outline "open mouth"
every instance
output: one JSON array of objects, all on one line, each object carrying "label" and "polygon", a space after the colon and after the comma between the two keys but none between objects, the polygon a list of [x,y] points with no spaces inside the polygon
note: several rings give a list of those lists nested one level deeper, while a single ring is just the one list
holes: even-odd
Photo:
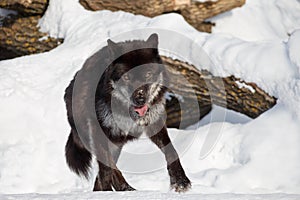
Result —
[{"label": "open mouth", "polygon": [[141,117],[144,117],[147,112],[149,108],[146,104],[145,105],[137,107],[133,107],[134,111]]}]

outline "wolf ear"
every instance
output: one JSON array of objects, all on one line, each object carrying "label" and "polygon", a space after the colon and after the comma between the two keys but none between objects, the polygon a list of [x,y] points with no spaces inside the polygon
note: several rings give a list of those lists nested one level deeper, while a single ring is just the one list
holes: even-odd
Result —
[{"label": "wolf ear", "polygon": [[150,35],[146,42],[152,46],[150,47],[157,48],[158,46],[158,35],[155,33],[154,33]]},{"label": "wolf ear", "polygon": [[119,48],[118,44],[109,39],[108,38],[107,42],[110,55],[113,56],[118,52]]},{"label": "wolf ear", "polygon": [[108,46],[117,46],[117,43],[114,42],[110,39],[107,40]]}]

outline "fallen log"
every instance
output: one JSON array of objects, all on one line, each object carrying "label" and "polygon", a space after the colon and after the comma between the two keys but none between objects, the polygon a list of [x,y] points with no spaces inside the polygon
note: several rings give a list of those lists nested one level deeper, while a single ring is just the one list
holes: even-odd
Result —
[{"label": "fallen log", "polygon": [[162,1],[152,0],[137,0],[139,1],[131,0],[80,0],[79,2],[87,9],[92,11],[101,10],[107,9],[113,11],[117,11],[122,10],[126,12],[131,12],[131,13],[144,15],[149,17],[153,17],[165,13],[175,12],[181,14],[185,19],[189,23],[199,31],[211,32],[213,24],[205,23],[205,20],[209,18],[217,15],[223,12],[228,11],[236,7],[244,6],[245,0],[224,0],[212,1],[200,2],[188,0],[166,0]]},{"label": "fallen log", "polygon": [[184,8],[180,10],[180,14],[184,17],[186,21],[196,28],[202,24],[206,19],[210,18],[219,14],[233,9],[234,8],[239,7],[245,4],[245,0],[218,0],[216,1],[210,1],[202,3],[201,2],[193,1],[190,6]]},{"label": "fallen log", "polygon": [[[179,126],[183,128],[196,122],[207,114],[211,109],[212,104],[214,104],[246,115],[251,118],[255,118],[272,107],[276,104],[276,99],[265,92],[254,83],[248,83],[234,76],[224,77],[213,76],[208,70],[199,70],[194,66],[183,61],[171,59],[171,58],[162,56],[164,63],[167,67],[170,76],[170,84],[176,97],[178,95],[182,97],[184,101],[179,103],[179,99],[173,99],[167,103],[167,123],[169,127],[174,127],[178,128]],[[195,96],[197,99],[199,108],[195,108]],[[184,106],[185,110],[181,110],[180,104]],[[188,83],[182,81],[182,75]],[[183,119],[182,116],[186,116]]]},{"label": "fallen log", "polygon": [[3,8],[14,10],[19,12],[19,14],[24,16],[35,15],[41,15],[46,11],[48,4],[48,0],[1,0],[0,3],[0,7]]},{"label": "fallen log", "polygon": [[51,50],[57,46],[62,42],[62,39],[57,39],[49,37],[47,33],[43,33],[39,31],[38,25],[38,21],[42,16],[29,16],[31,17],[15,18],[11,18],[5,21],[2,27],[0,27],[0,48],[5,49],[12,52],[17,56],[26,55],[35,53],[39,53]]},{"label": "fallen log", "polygon": [[190,4],[190,0],[165,0],[161,1],[155,0],[137,0],[139,1],[133,0],[79,0],[79,1],[83,7],[84,7],[88,10],[96,11],[97,10],[107,10],[116,11],[123,10],[123,11],[132,13],[136,14],[140,14],[145,16],[152,17],[165,13],[179,10],[189,5]]}]

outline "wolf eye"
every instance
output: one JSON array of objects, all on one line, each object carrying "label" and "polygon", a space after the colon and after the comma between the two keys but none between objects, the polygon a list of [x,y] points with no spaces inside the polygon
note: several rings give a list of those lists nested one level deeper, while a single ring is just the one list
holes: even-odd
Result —
[{"label": "wolf eye", "polygon": [[145,78],[150,78],[152,76],[152,72],[150,71],[148,71],[145,76]]},{"label": "wolf eye", "polygon": [[129,76],[126,74],[122,76],[123,80],[128,81],[129,81]]}]

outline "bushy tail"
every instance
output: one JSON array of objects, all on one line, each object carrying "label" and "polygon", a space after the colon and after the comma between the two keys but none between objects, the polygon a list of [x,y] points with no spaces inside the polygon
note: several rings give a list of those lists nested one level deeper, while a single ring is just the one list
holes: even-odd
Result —
[{"label": "bushy tail", "polygon": [[74,140],[73,134],[71,131],[71,134],[70,134],[67,142],[65,148],[65,154],[67,163],[71,170],[73,171],[80,176],[85,176],[88,180],[89,174],[89,170],[91,166],[91,164],[92,156],[90,152],[86,150],[83,146],[78,145]]}]

